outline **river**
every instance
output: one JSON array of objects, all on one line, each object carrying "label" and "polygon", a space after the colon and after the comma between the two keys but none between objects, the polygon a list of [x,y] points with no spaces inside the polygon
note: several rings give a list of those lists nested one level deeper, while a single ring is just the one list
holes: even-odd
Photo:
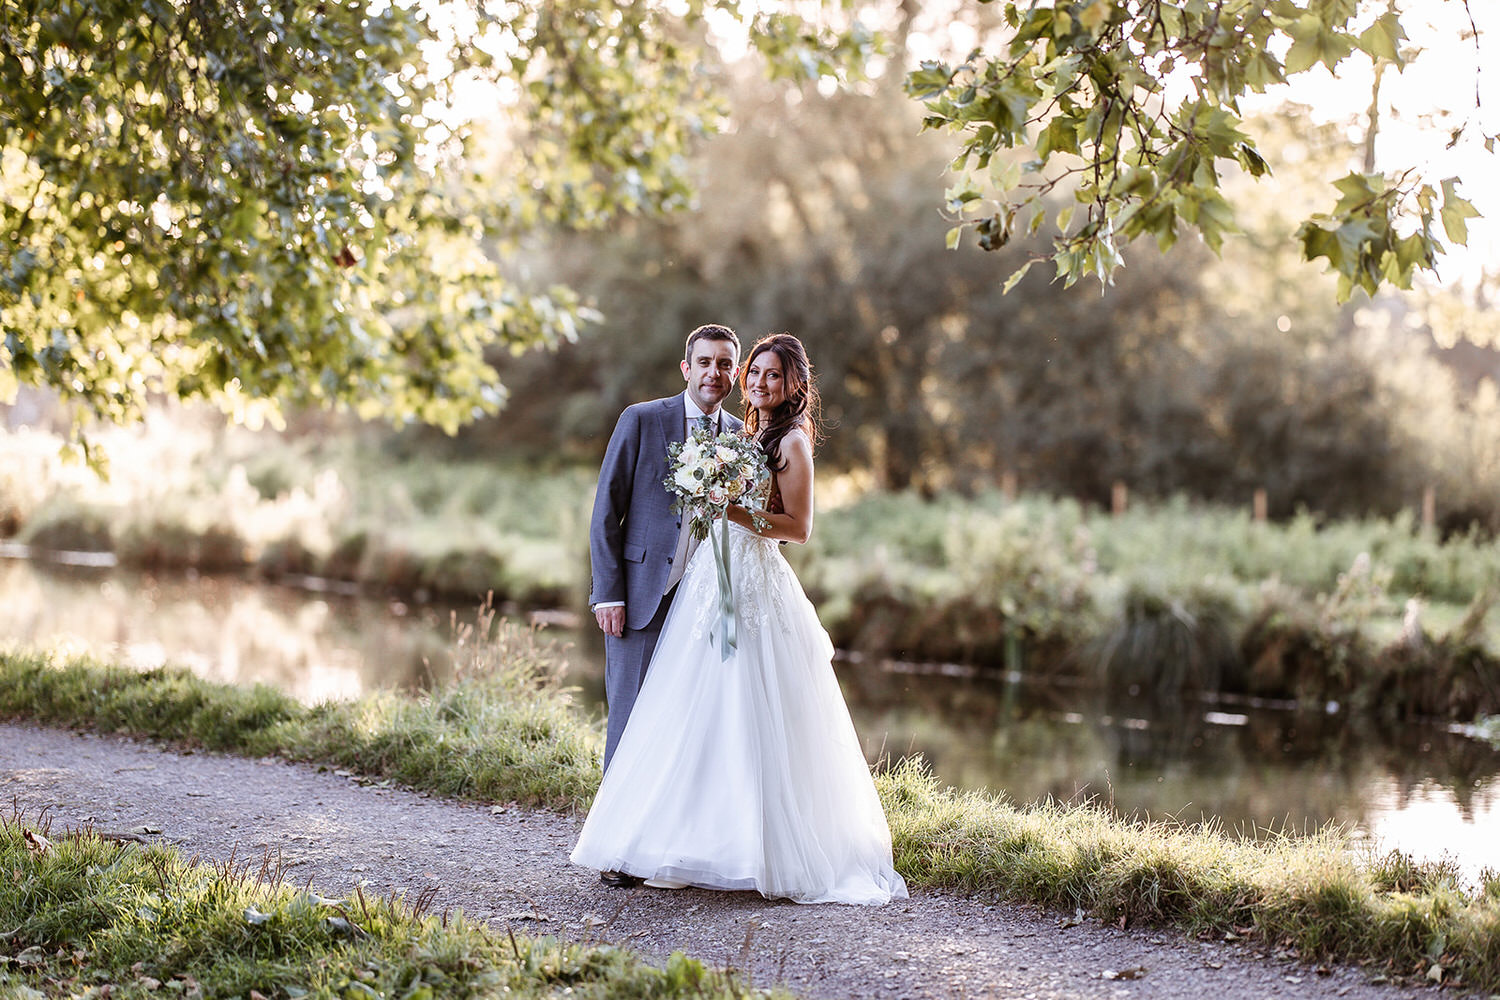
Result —
[{"label": "river", "polygon": [[[1057,685],[974,675],[959,668],[840,659],[835,668],[869,760],[921,753],[948,784],[1000,793],[1013,800],[1098,798],[1124,814],[1195,821],[1211,816],[1232,834],[1311,830],[1340,823],[1371,849],[1400,849],[1420,858],[1451,857],[1471,879],[1484,866],[1500,870],[1500,750],[1439,725],[1378,725],[1337,711],[1297,712],[1285,706],[1241,703],[1104,702],[1097,694]],[[0,557],[0,637],[28,645],[60,645],[143,666],[177,662],[208,678],[235,683],[267,682],[307,702],[354,696],[373,687],[417,688],[443,676],[452,623],[472,621],[475,609],[408,605],[327,590],[264,584],[228,577],[155,575],[104,567],[65,566]],[[602,712],[602,646],[592,628],[574,631],[552,625],[545,630],[567,646],[568,675],[592,710]]]}]

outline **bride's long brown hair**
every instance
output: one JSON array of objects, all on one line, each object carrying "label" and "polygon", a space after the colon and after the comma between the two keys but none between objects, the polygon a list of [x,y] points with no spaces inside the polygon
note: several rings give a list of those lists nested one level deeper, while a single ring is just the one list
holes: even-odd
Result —
[{"label": "bride's long brown hair", "polygon": [[[821,436],[818,422],[820,399],[805,350],[801,342],[789,333],[770,334],[755,343],[741,368],[740,389],[745,401],[745,432],[757,438],[767,456],[769,466],[774,471],[785,469],[786,461],[780,457],[780,441],[792,430],[802,428],[815,445]],[[785,397],[762,427],[761,412],[749,404],[747,390],[748,372],[756,357],[766,351],[775,352],[782,364]]]}]

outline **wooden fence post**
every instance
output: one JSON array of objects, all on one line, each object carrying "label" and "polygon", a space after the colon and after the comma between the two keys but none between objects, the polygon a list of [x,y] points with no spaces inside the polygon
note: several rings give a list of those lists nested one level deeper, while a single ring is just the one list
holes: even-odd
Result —
[{"label": "wooden fence post", "polygon": [[1000,480],[1000,486],[1003,496],[1008,500],[1014,500],[1018,492],[1018,484],[1017,475],[1012,471],[1007,469],[1003,471]]},{"label": "wooden fence post", "polygon": [[1111,503],[1111,508],[1113,516],[1120,516],[1126,512],[1128,497],[1127,485],[1122,481],[1117,480],[1112,484]]},{"label": "wooden fence post", "polygon": [[1431,529],[1435,526],[1435,487],[1428,485],[1423,491],[1421,511],[1421,519],[1423,527]]},{"label": "wooden fence post", "polygon": [[1267,520],[1268,514],[1268,495],[1266,489],[1262,487],[1255,489],[1253,497],[1253,519],[1258,522],[1263,522]]}]

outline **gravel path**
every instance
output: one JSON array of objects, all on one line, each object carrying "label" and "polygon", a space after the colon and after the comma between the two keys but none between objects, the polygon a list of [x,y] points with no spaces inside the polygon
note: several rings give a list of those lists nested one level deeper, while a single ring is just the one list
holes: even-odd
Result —
[{"label": "gravel path", "polygon": [[1314,967],[1237,945],[1192,940],[1175,931],[1123,931],[1090,921],[1064,928],[1057,914],[1026,906],[992,905],[954,893],[925,891],[882,908],[769,902],[752,893],[610,889],[566,860],[580,821],[542,811],[463,803],[372,783],[316,766],[179,751],[125,739],[0,722],[0,792],[33,819],[44,809],[56,829],[90,823],[107,832],[149,827],[187,853],[218,859],[280,853],[293,880],[339,896],[359,882],[374,893],[435,891],[435,908],[460,907],[469,914],[535,933],[618,943],[658,959],[677,949],[716,965],[733,965],[760,987],[779,983],[806,997],[944,1000],[1076,998],[1195,998],[1343,997],[1382,1000],[1419,995],[1416,989],[1374,984],[1361,969]]}]

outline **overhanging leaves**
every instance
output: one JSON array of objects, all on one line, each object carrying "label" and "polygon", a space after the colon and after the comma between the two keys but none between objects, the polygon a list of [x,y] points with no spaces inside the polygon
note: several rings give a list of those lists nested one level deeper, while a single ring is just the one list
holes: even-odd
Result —
[{"label": "overhanging leaves", "polygon": [[[955,167],[983,166],[1019,146],[1035,151],[1019,183],[996,185],[973,201],[993,218],[996,200],[1013,212],[1048,203],[1055,194],[1076,196],[1085,223],[1075,232],[1057,227],[1052,259],[1067,284],[1089,274],[1107,282],[1123,242],[1150,235],[1164,248],[1177,239],[1179,227],[1193,229],[1215,251],[1235,226],[1231,207],[1218,191],[1227,170],[1242,170],[1257,178],[1270,175],[1270,166],[1241,122],[1238,99],[1321,65],[1334,71],[1357,52],[1375,62],[1404,65],[1406,32],[1398,9],[1384,0],[1320,0],[1310,3],[1206,3],[1201,0],[1039,0],[1004,5],[1004,19],[1014,32],[992,51],[976,50],[959,66],[926,63],[906,81],[908,93],[926,105],[925,125],[962,136]],[[1434,215],[1414,200],[1425,186],[1408,174],[1396,177],[1353,175],[1338,182],[1341,197],[1331,213],[1307,221],[1296,233],[1308,258],[1324,258],[1339,273],[1344,291],[1410,284],[1415,269],[1432,269],[1443,248],[1433,236]],[[1448,240],[1463,243],[1474,207],[1445,187],[1440,218]]]}]

